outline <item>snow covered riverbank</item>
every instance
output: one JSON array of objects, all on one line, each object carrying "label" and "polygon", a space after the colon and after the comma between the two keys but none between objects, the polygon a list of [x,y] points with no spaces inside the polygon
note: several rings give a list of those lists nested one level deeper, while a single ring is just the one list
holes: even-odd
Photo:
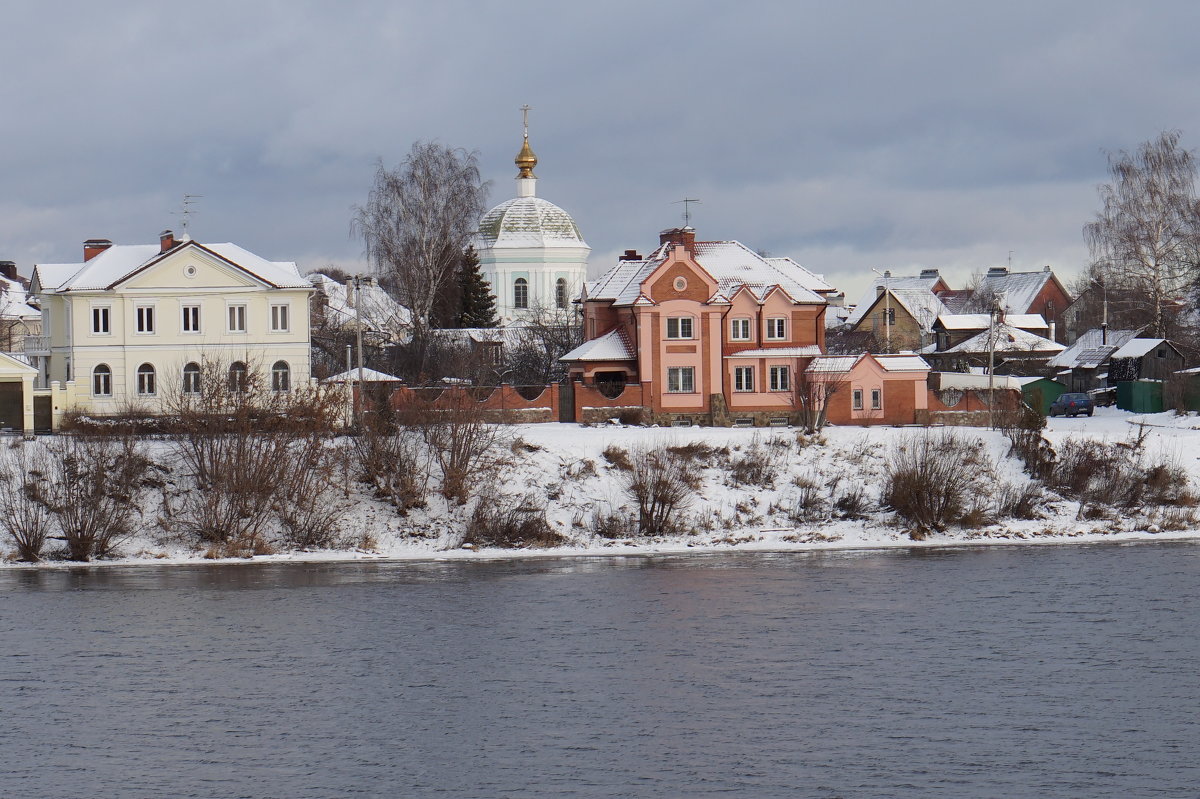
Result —
[{"label": "snow covered riverbank", "polygon": [[[134,536],[120,547],[121,556],[103,563],[130,564],[523,558],[751,551],[801,551],[998,544],[1110,542],[1200,538],[1191,509],[1162,509],[1082,514],[1079,503],[1043,489],[1032,518],[1001,518],[994,495],[1023,490],[1030,482],[1002,434],[975,428],[946,428],[947,433],[968,442],[972,454],[961,466],[970,473],[979,507],[974,520],[913,541],[908,528],[879,502],[890,452],[925,433],[920,429],[829,427],[814,441],[787,429],[653,428],[543,424],[515,427],[502,464],[492,475],[481,477],[468,504],[449,503],[431,490],[427,505],[402,515],[347,473],[346,490],[337,492],[345,510],[341,525],[347,548],[332,551],[276,553],[236,560],[206,558],[203,551],[164,534],[156,522],[160,510],[151,502],[142,509]],[[694,492],[677,515],[679,532],[650,539],[616,534],[602,520],[629,513],[626,455],[646,447],[672,450],[691,464]],[[1170,462],[1188,474],[1194,488],[1200,485],[1200,419],[1163,414],[1142,417],[1104,407],[1092,418],[1051,419],[1044,435],[1056,449],[1073,437],[1118,442],[1133,440],[1144,423],[1143,454],[1149,460]],[[562,546],[542,549],[462,548],[463,534],[478,502],[488,507],[534,509],[564,541]],[[32,566],[8,562],[7,568],[62,568],[79,566],[59,561]]]}]

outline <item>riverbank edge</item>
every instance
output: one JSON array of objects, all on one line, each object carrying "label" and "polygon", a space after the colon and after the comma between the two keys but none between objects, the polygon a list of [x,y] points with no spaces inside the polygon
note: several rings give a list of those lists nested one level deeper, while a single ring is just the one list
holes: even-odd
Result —
[{"label": "riverbank edge", "polygon": [[488,562],[530,560],[585,559],[728,554],[801,554],[866,552],[894,550],[973,549],[1009,546],[1123,545],[1149,543],[1200,543],[1200,530],[1161,532],[1131,531],[1116,533],[1083,533],[1033,537],[957,538],[949,536],[935,536],[919,541],[903,538],[888,540],[844,542],[803,542],[755,541],[730,544],[691,544],[684,542],[596,547],[569,547],[538,549],[468,549],[434,550],[414,548],[412,552],[375,553],[353,550],[298,552],[242,558],[166,557],[130,557],[91,562],[47,561],[36,563],[0,562],[0,570],[74,570],[100,568],[214,566],[379,564],[384,565],[453,562]]}]

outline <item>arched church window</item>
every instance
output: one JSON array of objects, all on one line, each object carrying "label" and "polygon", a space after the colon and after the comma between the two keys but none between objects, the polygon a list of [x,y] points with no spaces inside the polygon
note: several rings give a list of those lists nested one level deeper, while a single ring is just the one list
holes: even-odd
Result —
[{"label": "arched church window", "polygon": [[560,277],[556,280],[555,293],[556,305],[558,309],[563,309],[567,308],[567,283],[565,279]]},{"label": "arched church window", "polygon": [[529,294],[528,281],[524,278],[517,278],[514,283],[514,308],[527,309],[529,306]]}]

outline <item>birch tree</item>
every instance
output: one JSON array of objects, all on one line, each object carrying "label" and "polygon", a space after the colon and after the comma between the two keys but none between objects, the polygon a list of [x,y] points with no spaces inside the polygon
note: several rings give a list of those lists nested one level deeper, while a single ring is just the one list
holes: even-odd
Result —
[{"label": "birch tree", "polygon": [[474,234],[483,211],[488,186],[481,182],[476,153],[435,143],[417,141],[403,163],[391,170],[378,163],[374,183],[365,205],[357,207],[352,229],[363,239],[367,258],[399,300],[411,310],[414,337],[423,340],[433,323],[439,297],[456,286],[457,274],[464,252]]},{"label": "birch tree", "polygon": [[1090,274],[1108,286],[1110,297],[1115,294],[1126,299],[1131,316],[1142,324],[1149,324],[1153,336],[1170,336],[1181,301],[1200,275],[1200,206],[1195,193],[1196,163],[1193,153],[1180,147],[1180,131],[1167,131],[1140,146],[1133,152],[1119,151],[1108,156],[1111,181],[1099,187],[1101,206],[1094,221],[1083,227],[1091,255]]}]

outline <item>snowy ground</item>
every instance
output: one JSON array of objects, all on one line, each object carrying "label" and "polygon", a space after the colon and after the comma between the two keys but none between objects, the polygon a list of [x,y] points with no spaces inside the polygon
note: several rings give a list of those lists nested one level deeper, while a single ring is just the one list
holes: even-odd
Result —
[{"label": "snowy ground", "polygon": [[[461,559],[728,551],[770,551],[997,544],[1068,543],[1200,538],[1200,529],[1161,531],[1152,516],[1141,514],[1089,521],[1078,519],[1079,504],[1054,498],[1042,508],[1039,520],[1007,520],[970,529],[954,528],[917,542],[878,503],[887,452],[922,429],[827,427],[819,442],[799,443],[795,432],[787,429],[655,428],[537,424],[511,428],[515,442],[497,476],[476,486],[476,499],[464,506],[448,504],[434,493],[427,507],[401,516],[391,507],[372,498],[366,486],[350,484],[344,528],[361,545],[337,551],[288,553],[255,557],[254,562],[356,560]],[[610,446],[630,452],[640,447],[682,447],[703,443],[713,451],[697,459],[701,476],[698,492],[683,514],[687,532],[654,539],[608,539],[593,533],[593,518],[628,508],[620,468],[603,455]],[[1143,423],[1148,431],[1145,444],[1148,457],[1163,454],[1183,466],[1200,488],[1200,417],[1165,414],[1137,416],[1111,408],[1098,408],[1094,417],[1051,418],[1045,435],[1056,448],[1071,435],[1128,441]],[[546,504],[546,519],[569,543],[552,549],[464,549],[460,545],[465,524],[476,501],[503,507]],[[953,435],[967,437],[978,457],[963,467],[975,473],[981,496],[999,485],[1019,486],[1028,481],[1018,461],[1008,456],[1008,441],[1002,435],[978,428],[945,428]],[[108,564],[225,562],[204,560],[202,553],[164,539],[153,523],[154,511],[146,509],[144,530],[121,548],[126,555]],[[729,465],[745,457],[774,462],[775,474],[770,486],[736,484]],[[833,509],[837,499],[861,492],[867,511],[855,519]],[[805,515],[796,511],[806,483],[818,509]]]}]

